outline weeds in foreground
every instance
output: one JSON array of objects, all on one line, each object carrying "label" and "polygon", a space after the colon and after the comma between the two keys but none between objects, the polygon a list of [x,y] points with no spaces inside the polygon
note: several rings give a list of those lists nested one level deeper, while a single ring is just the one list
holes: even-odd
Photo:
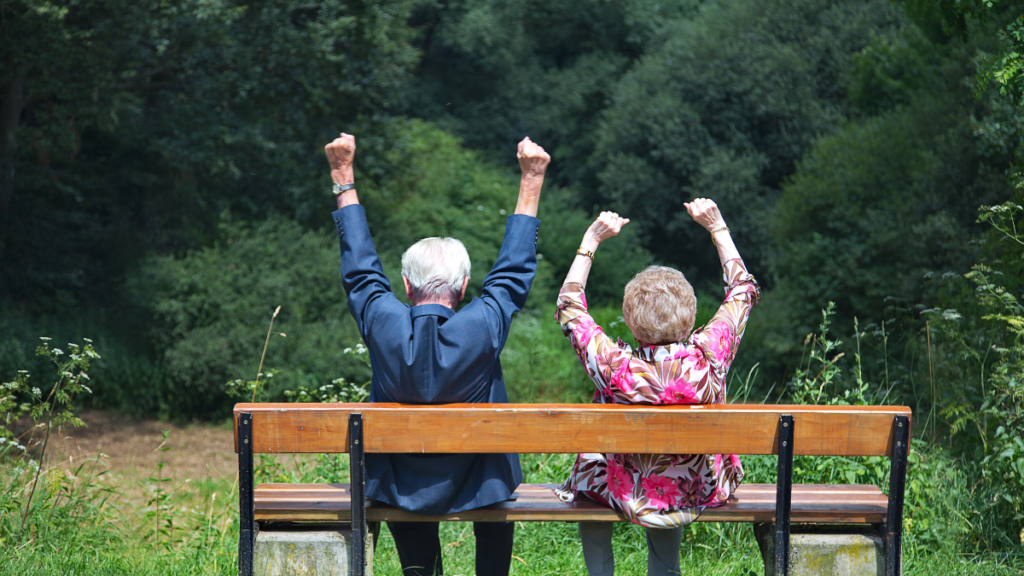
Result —
[{"label": "weeds in foreground", "polygon": [[[85,382],[89,380],[88,371],[91,361],[99,358],[88,338],[83,345],[68,343],[68,353],[50,346],[50,338],[42,337],[42,344],[37,347],[36,354],[48,358],[56,369],[56,378],[44,396],[44,390],[31,384],[31,373],[20,369],[12,381],[4,383],[0,405],[3,422],[0,426],[0,460],[16,459],[15,469],[30,475],[31,480],[26,487],[17,535],[7,529],[6,523],[1,524],[0,540],[20,545],[24,543],[27,529],[30,540],[32,531],[29,522],[40,484],[40,479],[44,478],[47,494],[59,494],[62,478],[60,472],[44,474],[46,453],[53,430],[59,433],[66,426],[83,426],[82,421],[75,415],[73,400],[79,395],[92,392]],[[27,431],[17,435],[14,429],[24,416],[32,421]],[[5,519],[10,518],[10,511],[5,509]],[[52,509],[46,516],[51,517]]]}]

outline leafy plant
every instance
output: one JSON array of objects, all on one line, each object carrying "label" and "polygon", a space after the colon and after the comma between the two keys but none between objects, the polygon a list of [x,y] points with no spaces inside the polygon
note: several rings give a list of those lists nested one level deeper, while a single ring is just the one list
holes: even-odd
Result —
[{"label": "leafy plant", "polygon": [[[14,380],[3,384],[4,397],[0,397],[0,409],[3,415],[3,423],[0,427],[0,436],[3,440],[0,456],[7,456],[13,449],[29,454],[29,463],[32,469],[32,480],[28,487],[24,505],[18,539],[23,538],[45,464],[45,458],[52,432],[56,429],[58,434],[66,426],[80,427],[85,424],[76,416],[74,401],[77,396],[92,392],[85,382],[89,380],[87,372],[92,361],[100,357],[93,348],[91,340],[85,339],[82,345],[68,343],[68,353],[58,348],[51,348],[49,337],[40,337],[43,343],[36,348],[36,355],[48,358],[55,367],[57,374],[56,379],[44,397],[44,390],[30,384],[30,375],[27,371],[19,370]],[[20,417],[28,414],[33,424],[25,434],[17,437],[12,429]],[[21,444],[26,433],[29,438]],[[35,437],[41,433],[42,439]]]},{"label": "leafy plant", "polygon": [[990,224],[1005,244],[1003,259],[975,265],[963,278],[975,286],[964,306],[970,306],[980,322],[953,309],[934,309],[927,311],[960,358],[969,362],[968,367],[977,367],[977,377],[968,379],[961,392],[947,395],[940,413],[945,417],[956,449],[973,465],[982,487],[992,498],[982,504],[991,524],[1001,530],[975,531],[976,537],[991,546],[993,538],[1002,538],[1012,542],[1024,526],[1024,308],[1014,291],[1002,285],[1004,260],[1021,258],[1024,239],[1019,222],[1024,208],[1010,201],[1001,205],[980,208],[979,222]]},{"label": "leafy plant", "polygon": [[[804,404],[851,405],[864,405],[872,403],[873,396],[879,396],[877,392],[872,395],[870,385],[864,378],[860,347],[862,334],[859,328],[859,322],[854,318],[856,349],[854,356],[855,365],[844,379],[844,373],[839,361],[845,357],[845,352],[837,352],[841,347],[843,341],[831,339],[829,335],[832,319],[835,314],[835,303],[829,302],[826,309],[822,310],[822,318],[818,334],[808,334],[804,342],[806,363],[796,368],[792,379],[786,386],[793,403]],[[884,324],[880,332],[885,340]]]},{"label": "leafy plant", "polygon": [[[291,402],[352,403],[364,402],[369,398],[371,381],[369,379],[359,384],[350,382],[344,377],[339,377],[326,384],[314,389],[309,389],[304,386],[299,386],[297,390],[284,390],[284,396]],[[370,367],[368,350],[363,343],[359,342],[356,346],[343,349],[342,354],[353,355]]]}]

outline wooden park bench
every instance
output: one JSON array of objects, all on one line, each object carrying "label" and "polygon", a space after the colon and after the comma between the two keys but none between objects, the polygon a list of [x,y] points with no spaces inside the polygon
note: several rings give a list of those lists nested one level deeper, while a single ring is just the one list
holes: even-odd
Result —
[{"label": "wooden park bench", "polygon": [[[911,412],[907,407],[877,406],[692,405],[659,406],[575,404],[464,404],[440,405],[358,404],[237,404],[234,410],[236,447],[239,457],[240,514],[239,575],[252,576],[254,542],[260,525],[287,523],[344,523],[352,526],[351,574],[362,576],[365,568],[366,521],[626,521],[610,509],[582,497],[569,504],[558,499],[551,485],[519,485],[516,499],[473,510],[441,516],[417,515],[364,499],[364,453],[617,453],[778,455],[777,484],[742,484],[723,506],[705,509],[698,522],[747,522],[774,526],[774,574],[788,574],[791,524],[874,525],[881,530],[885,548],[885,575],[900,575],[902,519]],[[253,484],[253,454],[350,453],[351,484]],[[890,456],[892,464],[888,497],[874,485],[792,485],[792,456]]]}]

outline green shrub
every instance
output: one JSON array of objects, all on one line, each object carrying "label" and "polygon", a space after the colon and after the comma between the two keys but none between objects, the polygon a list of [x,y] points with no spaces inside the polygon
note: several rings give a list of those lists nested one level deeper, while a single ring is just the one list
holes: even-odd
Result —
[{"label": "green shrub", "polygon": [[170,416],[212,416],[226,413],[230,400],[224,392],[224,382],[256,375],[271,316],[276,306],[281,306],[264,362],[277,370],[267,398],[279,398],[284,388],[317,387],[343,375],[358,379],[369,374],[365,366],[342,354],[342,350],[360,340],[340,286],[336,241],[328,234],[309,232],[286,218],[273,217],[255,225],[225,220],[222,226],[223,241],[212,247],[189,252],[183,258],[155,257],[148,260],[131,282],[131,291],[153,319],[150,335],[160,351],[169,379],[164,401]]},{"label": "green shrub", "polygon": [[991,225],[996,234],[983,249],[988,258],[963,277],[950,277],[939,281],[945,285],[946,306],[925,311],[936,328],[936,345],[941,357],[933,402],[938,412],[933,418],[943,418],[954,453],[966,462],[977,480],[979,518],[971,524],[970,536],[976,544],[994,548],[1021,543],[1024,529],[1024,362],[1024,307],[1021,302],[1019,267],[1024,256],[1024,208],[1012,202],[980,209],[980,220]]}]

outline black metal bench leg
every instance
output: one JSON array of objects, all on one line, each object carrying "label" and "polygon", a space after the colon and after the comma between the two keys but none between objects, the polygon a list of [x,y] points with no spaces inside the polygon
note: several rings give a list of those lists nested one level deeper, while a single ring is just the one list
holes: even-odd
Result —
[{"label": "black metal bench leg", "polygon": [[349,417],[350,486],[351,494],[352,547],[350,572],[351,576],[364,576],[365,570],[365,556],[367,527],[365,519],[365,484],[363,428],[363,421],[361,413],[352,413]]},{"label": "black metal bench leg", "polygon": [[775,552],[775,568],[774,575],[779,576],[788,576],[789,562],[789,544],[791,528],[790,522],[791,512],[794,420],[792,415],[781,415],[779,422],[778,433],[779,439],[777,477],[777,487],[774,542]]},{"label": "black metal bench leg", "polygon": [[906,416],[896,416],[893,424],[894,428],[889,491],[885,537],[886,553],[886,559],[885,570],[886,576],[901,576],[901,561],[902,531],[906,473],[909,448],[910,419]]},{"label": "black metal bench leg", "polygon": [[238,570],[239,576],[252,576],[253,570],[253,556],[254,540],[256,532],[254,517],[252,415],[248,413],[239,413],[237,425],[238,434],[239,476],[239,500],[240,524]]}]

